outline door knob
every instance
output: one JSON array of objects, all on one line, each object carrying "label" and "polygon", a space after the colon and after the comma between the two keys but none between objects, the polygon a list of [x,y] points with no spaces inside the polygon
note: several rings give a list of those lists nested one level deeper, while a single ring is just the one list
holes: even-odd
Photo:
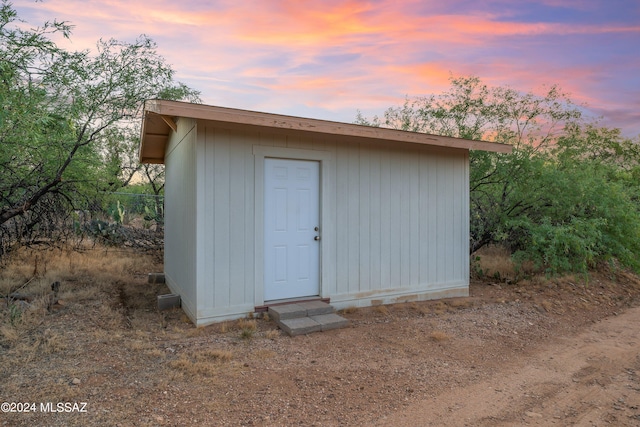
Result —
[{"label": "door knob", "polygon": [[320,240],[320,236],[315,236],[314,239],[315,241],[319,241]]},{"label": "door knob", "polygon": [[315,228],[314,226],[314,231],[317,231],[315,232],[319,231],[319,227],[317,225]]}]

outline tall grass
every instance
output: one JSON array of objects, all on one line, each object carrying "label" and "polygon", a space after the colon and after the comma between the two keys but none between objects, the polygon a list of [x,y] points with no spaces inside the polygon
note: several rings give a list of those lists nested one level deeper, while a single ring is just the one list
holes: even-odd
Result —
[{"label": "tall grass", "polygon": [[[0,271],[0,346],[14,348],[29,342],[29,351],[55,352],[66,347],[63,336],[46,327],[45,319],[56,309],[70,309],[77,305],[94,304],[93,317],[102,329],[121,327],[122,302],[115,298],[119,287],[126,295],[127,305],[138,307],[150,307],[154,306],[153,291],[145,282],[147,273],[163,269],[157,256],[99,247],[87,247],[82,250],[62,249],[39,250],[24,248],[11,253],[10,257],[3,259]],[[51,283],[56,281],[61,283],[56,298],[60,303],[53,306]],[[20,294],[21,299],[7,298],[12,293]]]}]

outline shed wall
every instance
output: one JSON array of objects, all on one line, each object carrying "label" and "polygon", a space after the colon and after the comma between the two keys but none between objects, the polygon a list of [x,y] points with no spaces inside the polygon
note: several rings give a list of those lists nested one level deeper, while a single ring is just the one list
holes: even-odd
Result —
[{"label": "shed wall", "polygon": [[183,309],[194,321],[197,317],[196,266],[196,163],[196,121],[188,119],[180,119],[177,123],[178,128],[177,132],[173,133],[166,150],[165,182],[165,197],[168,202],[165,206],[165,242],[164,265],[165,278],[171,291],[180,295]]},{"label": "shed wall", "polygon": [[[468,151],[406,144],[343,142],[338,143],[327,140],[220,128],[209,122],[199,122],[196,154],[197,184],[197,268],[198,324],[242,316],[262,303],[262,169],[257,151],[269,157],[269,147],[281,157],[304,158],[304,153],[316,153],[321,159],[322,201],[321,296],[329,298],[338,307],[427,298],[445,295],[462,295],[467,293],[469,272],[468,267]],[[184,187],[182,198],[191,206],[193,195]],[[186,223],[181,223],[182,230],[195,233]],[[192,165],[183,159],[183,167]],[[179,250],[189,249],[183,244]]]},{"label": "shed wall", "polygon": [[393,299],[383,298],[380,303],[425,298],[424,291],[446,291],[451,289],[468,288],[468,211],[468,152],[403,145],[349,143],[336,146],[336,226],[330,237],[336,242],[336,251],[330,261],[336,265],[335,275],[325,285],[333,303],[343,302],[340,306],[355,305],[369,305],[380,296],[395,295]]}]

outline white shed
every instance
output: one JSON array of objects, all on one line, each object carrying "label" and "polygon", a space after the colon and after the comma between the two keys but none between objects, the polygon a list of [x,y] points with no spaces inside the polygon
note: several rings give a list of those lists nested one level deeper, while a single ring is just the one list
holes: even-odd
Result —
[{"label": "white shed", "polygon": [[140,152],[141,162],[166,164],[165,205],[165,278],[171,291],[181,296],[183,309],[197,326],[240,317],[271,304],[300,299],[322,299],[339,308],[469,295],[469,149],[509,152],[512,147],[499,144],[365,126],[172,101],[154,100],[145,103]]}]

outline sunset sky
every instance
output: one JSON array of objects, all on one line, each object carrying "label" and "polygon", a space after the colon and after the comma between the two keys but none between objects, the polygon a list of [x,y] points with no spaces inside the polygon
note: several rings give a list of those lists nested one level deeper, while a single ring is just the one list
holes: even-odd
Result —
[{"label": "sunset sky", "polygon": [[587,103],[589,115],[603,118],[603,125],[621,128],[627,137],[640,136],[640,0],[458,0],[394,1],[192,0],[173,1],[120,0],[13,0],[20,17],[33,26],[54,18],[75,24],[69,49],[92,49],[99,38],[112,38],[133,42],[139,34],[146,34],[158,43],[159,51],[176,70],[176,79],[202,92],[203,102],[207,104],[347,122],[354,122],[358,110],[368,117],[402,103],[405,97],[437,94],[449,88],[449,76],[478,76],[487,84],[534,92],[544,85],[558,84],[577,103]]}]

